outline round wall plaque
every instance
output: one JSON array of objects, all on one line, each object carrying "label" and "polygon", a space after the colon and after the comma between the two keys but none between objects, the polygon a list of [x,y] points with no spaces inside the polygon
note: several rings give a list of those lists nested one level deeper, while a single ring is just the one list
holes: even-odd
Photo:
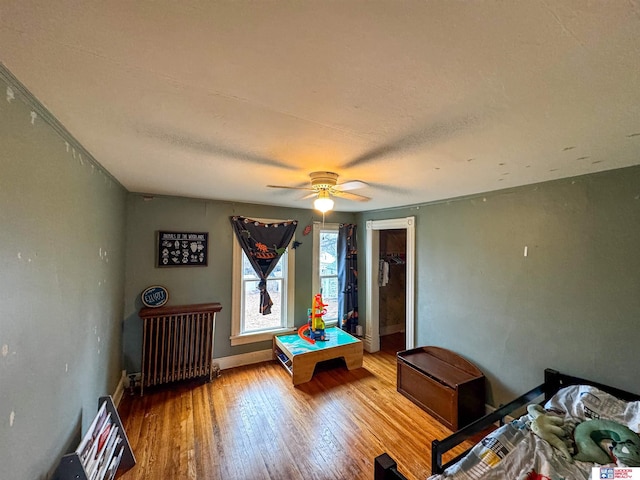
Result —
[{"label": "round wall plaque", "polygon": [[157,285],[155,286],[151,286],[147,288],[142,292],[141,297],[143,304],[148,307],[158,307],[162,306],[167,302],[169,297],[168,292],[166,288],[162,286]]}]

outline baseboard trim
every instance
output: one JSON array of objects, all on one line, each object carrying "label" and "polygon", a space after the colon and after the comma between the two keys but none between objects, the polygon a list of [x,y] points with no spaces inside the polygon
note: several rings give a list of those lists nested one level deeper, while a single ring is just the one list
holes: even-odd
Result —
[{"label": "baseboard trim", "polygon": [[403,333],[405,330],[405,324],[392,324],[394,325],[389,325],[381,327],[380,326],[380,330],[379,335],[382,336],[394,334],[399,333]]},{"label": "baseboard trim", "polygon": [[272,349],[256,351],[243,354],[217,358],[213,358],[214,364],[217,363],[221,370],[263,362],[272,360],[273,356]]},{"label": "baseboard trim", "polygon": [[[214,358],[213,363],[218,365],[221,371],[222,370],[273,360],[273,353],[272,349],[266,349],[264,350],[250,352],[242,354],[224,357]],[[117,405],[124,392],[125,384],[129,381],[125,371],[123,371],[121,380],[120,381],[113,396],[115,405]],[[115,396],[119,394],[119,398]]]},{"label": "baseboard trim", "polygon": [[[496,411],[498,409],[488,404],[485,404],[485,414],[487,415]],[[503,419],[503,423],[506,423],[504,424],[510,423],[516,419],[516,418],[510,415],[506,415]]]},{"label": "baseboard trim", "polygon": [[[273,356],[272,348],[243,354],[217,358],[213,358],[213,365],[217,365],[221,370],[253,364],[272,360]],[[121,380],[113,396],[114,402],[117,406],[124,392],[125,388],[129,387],[129,377],[126,371],[123,371]],[[134,373],[136,384],[137,386],[141,380],[141,373]],[[116,396],[119,392],[120,397],[116,400]]]},{"label": "baseboard trim", "polygon": [[125,381],[127,380],[126,371],[122,370],[120,379],[112,396],[115,406],[118,407],[123,396],[125,387]]}]

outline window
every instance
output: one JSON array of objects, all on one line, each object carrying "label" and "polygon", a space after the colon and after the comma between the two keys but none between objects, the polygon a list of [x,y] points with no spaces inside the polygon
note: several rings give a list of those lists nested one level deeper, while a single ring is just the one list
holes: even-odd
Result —
[{"label": "window", "polygon": [[258,289],[259,279],[238,242],[234,237],[233,247],[232,328],[231,345],[239,345],[271,339],[274,333],[279,333],[292,329],[294,325],[293,302],[294,298],[293,289],[294,283],[295,257],[293,248],[289,247],[281,257],[276,268],[272,271],[267,280],[267,288],[273,302],[272,311],[270,315],[262,315],[259,310],[260,293]]},{"label": "window", "polygon": [[324,317],[325,323],[337,323],[338,319],[338,303],[339,299],[338,284],[338,273],[337,254],[338,224],[326,224],[314,223],[314,247],[313,270],[313,293],[315,294],[322,291],[323,299],[324,303],[329,305],[326,307],[327,311]]},{"label": "window", "polygon": [[241,332],[246,333],[251,333],[282,328],[286,326],[283,322],[286,318],[282,311],[283,300],[286,305],[286,292],[283,292],[284,280],[284,271],[286,271],[286,255],[282,256],[274,271],[270,273],[267,283],[267,289],[273,302],[271,314],[267,315],[260,314],[260,292],[258,288],[260,280],[250,263],[245,253],[242,252],[243,261],[242,272],[243,270],[242,287],[242,301]]}]

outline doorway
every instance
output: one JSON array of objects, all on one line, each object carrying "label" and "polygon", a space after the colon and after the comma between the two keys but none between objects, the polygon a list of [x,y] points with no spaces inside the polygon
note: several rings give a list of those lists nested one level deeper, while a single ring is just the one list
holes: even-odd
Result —
[{"label": "doorway", "polygon": [[405,349],[406,341],[406,229],[401,229],[379,230],[378,295],[378,302],[380,349],[395,352]]},{"label": "doorway", "polygon": [[[391,219],[366,222],[367,233],[366,242],[366,330],[364,342],[364,348],[371,353],[380,350],[380,333],[388,333],[390,328],[394,329],[403,327],[388,327],[387,322],[381,328],[380,317],[380,307],[381,287],[379,283],[380,278],[380,261],[382,253],[386,256],[391,236],[395,236],[393,248],[399,250],[400,230],[404,241],[403,263],[404,283],[404,329],[405,343],[404,348],[413,348],[415,343],[414,332],[414,326],[415,255],[415,217],[405,217],[403,218]],[[381,250],[381,234],[384,248]],[[381,233],[391,230],[395,233]],[[393,254],[401,252],[389,252]],[[383,293],[383,297],[388,295]]]}]

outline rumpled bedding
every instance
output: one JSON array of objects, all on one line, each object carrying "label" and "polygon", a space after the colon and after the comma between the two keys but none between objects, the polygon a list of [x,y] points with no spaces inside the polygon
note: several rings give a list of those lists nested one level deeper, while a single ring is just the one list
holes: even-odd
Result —
[{"label": "rumpled bedding", "polygon": [[[503,480],[507,479],[530,480],[545,480],[590,479],[593,464],[579,461],[569,462],[555,449],[549,443],[533,434],[530,429],[531,418],[527,415],[502,426],[485,437],[459,462],[445,470],[444,474],[431,476],[428,480]],[[591,386],[580,385],[563,388],[544,405],[548,413],[562,417],[568,430],[572,431],[578,423],[591,419],[601,419],[612,420],[627,426],[635,432],[640,432],[640,402],[627,402],[616,398],[609,394]]]}]

